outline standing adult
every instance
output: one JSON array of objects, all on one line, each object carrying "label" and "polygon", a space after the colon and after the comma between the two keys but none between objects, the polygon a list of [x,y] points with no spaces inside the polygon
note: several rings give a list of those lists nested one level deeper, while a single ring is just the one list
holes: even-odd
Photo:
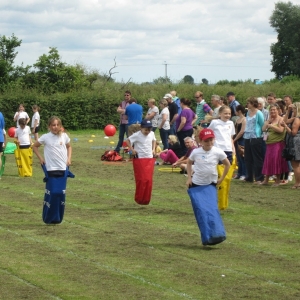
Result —
[{"label": "standing adult", "polygon": [[238,118],[235,125],[236,127],[236,134],[233,141],[236,151],[236,155],[238,163],[238,170],[237,175],[233,178],[243,180],[246,178],[246,167],[244,157],[244,151],[243,151],[245,143],[243,136],[246,127],[246,123],[245,110],[244,106],[240,105],[239,104],[236,108],[236,113],[238,117]]},{"label": "standing adult", "polygon": [[128,121],[128,137],[132,135],[134,133],[140,130],[141,126],[142,119],[143,113],[143,107],[140,105],[136,103],[136,99],[132,98],[131,98],[128,105],[125,110],[125,116],[127,117]]},{"label": "standing adult", "polygon": [[178,109],[177,105],[173,100],[173,98],[171,94],[167,94],[162,98],[165,99],[168,103],[168,107],[170,115],[170,127],[169,134],[171,135],[175,135],[176,133],[176,120],[178,116]]},{"label": "standing adult", "polygon": [[152,98],[148,100],[148,106],[149,108],[147,113],[145,117],[145,119],[150,120],[152,123],[152,131],[155,132],[158,124],[159,110],[157,106],[154,104],[156,103],[155,99]]},{"label": "standing adult", "polygon": [[275,182],[272,186],[279,186],[280,182],[280,174],[283,173],[288,172],[288,166],[286,161],[281,155],[285,145],[284,139],[286,134],[284,124],[283,126],[282,118],[279,114],[279,108],[277,104],[271,104],[269,109],[270,115],[268,120],[263,124],[262,131],[267,132],[266,145],[266,153],[263,166],[262,173],[265,174],[265,178],[261,185],[268,185],[269,177],[275,174],[276,178]]},{"label": "standing adult", "polygon": [[297,103],[291,104],[293,107],[293,119],[292,123],[288,125],[284,123],[285,128],[289,137],[287,140],[287,147],[291,149],[294,149],[294,155],[291,161],[292,166],[294,173],[295,178],[295,182],[292,188],[293,189],[300,189],[300,102],[295,102]]},{"label": "standing adult", "polygon": [[205,123],[205,118],[206,114],[213,115],[213,111],[209,105],[207,104],[203,98],[203,94],[201,91],[197,91],[194,96],[194,97],[196,100],[197,105],[196,110],[197,119],[194,124],[195,125],[200,125],[201,123]]},{"label": "standing adult", "polygon": [[131,98],[131,93],[128,89],[124,94],[124,99],[120,104],[117,109],[117,113],[121,114],[120,115],[119,134],[119,140],[117,145],[115,151],[119,153],[120,152],[120,148],[124,145],[123,144],[125,133],[128,138],[128,121],[126,116],[125,115],[125,110],[128,105]]},{"label": "standing adult", "polygon": [[185,98],[180,98],[180,103],[182,110],[176,121],[176,128],[177,134],[181,147],[183,153],[184,155],[187,151],[187,147],[185,146],[184,139],[187,137],[192,137],[193,133],[193,124],[197,119],[197,117],[193,110],[191,110],[190,105],[191,107],[191,102],[189,99]]},{"label": "standing adult", "polygon": [[219,110],[222,105],[222,103],[221,99],[219,95],[212,95],[211,98],[211,103],[214,108],[212,116],[214,118],[219,118]]},{"label": "standing adult", "polygon": [[5,137],[4,135],[5,125],[5,121],[2,113],[0,111],[0,169],[1,171],[2,163],[2,157],[4,150]]},{"label": "standing adult", "polygon": [[25,113],[25,108],[23,104],[20,104],[19,107],[18,111],[15,113],[13,121],[14,120],[16,123],[16,127],[19,127],[19,122],[18,122],[20,118],[24,118],[26,121],[26,125],[28,124],[30,120],[29,116],[26,111]]},{"label": "standing adult", "polygon": [[241,104],[235,99],[235,95],[234,92],[228,92],[226,96],[227,98],[228,104],[231,110],[231,119],[235,122],[236,118],[237,120],[236,111],[236,107]]},{"label": "standing adult", "polygon": [[269,111],[270,105],[275,104],[276,104],[277,100],[276,98],[276,94],[272,92],[267,95],[267,100],[268,104],[267,108]]},{"label": "standing adult", "polygon": [[168,102],[164,99],[162,99],[159,103],[159,105],[161,109],[158,120],[158,127],[160,134],[161,139],[164,149],[168,149],[168,138],[170,130],[170,115],[168,107]]},{"label": "standing adult", "polygon": [[246,117],[246,126],[244,134],[245,144],[245,153],[244,151],[247,174],[245,181],[249,182],[253,182],[253,178],[255,178],[256,182],[259,183],[265,179],[262,173],[263,162],[262,143],[263,140],[262,135],[262,127],[264,124],[264,118],[262,112],[258,108],[258,102],[256,97],[251,97],[247,99],[247,103],[248,111]]}]

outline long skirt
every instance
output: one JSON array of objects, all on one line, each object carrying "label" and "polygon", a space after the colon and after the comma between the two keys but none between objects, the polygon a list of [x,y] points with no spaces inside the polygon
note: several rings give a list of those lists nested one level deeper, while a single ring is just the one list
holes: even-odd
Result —
[{"label": "long skirt", "polygon": [[284,173],[289,171],[287,162],[282,156],[282,151],[285,147],[285,143],[282,141],[266,145],[266,151],[262,172],[262,174],[270,176],[272,175]]}]

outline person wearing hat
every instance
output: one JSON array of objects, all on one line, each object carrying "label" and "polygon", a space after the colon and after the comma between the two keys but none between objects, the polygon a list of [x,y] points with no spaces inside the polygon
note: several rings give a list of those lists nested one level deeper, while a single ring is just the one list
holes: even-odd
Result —
[{"label": "person wearing hat", "polygon": [[139,158],[151,158],[155,155],[156,139],[153,131],[152,130],[152,123],[150,120],[144,119],[141,122],[140,127],[141,127],[139,131],[134,133],[130,136],[128,138],[126,141],[130,151],[132,151],[132,155]]},{"label": "person wearing hat", "polygon": [[170,119],[170,127],[169,134],[172,135],[176,135],[176,120],[178,116],[178,109],[177,105],[173,100],[173,96],[170,94],[164,94],[166,95],[162,98],[165,99],[168,103],[168,107],[170,115],[169,117]]},{"label": "person wearing hat", "polygon": [[228,104],[231,110],[231,115],[232,121],[235,121],[237,119],[236,114],[236,107],[241,104],[235,99],[235,94],[232,92],[228,92],[226,96],[227,98]]},{"label": "person wearing hat", "polygon": [[[193,187],[207,185],[220,185],[223,180],[228,172],[230,167],[230,163],[224,151],[214,146],[215,136],[213,130],[206,128],[201,130],[199,136],[200,143],[202,147],[197,148],[193,150],[189,157],[187,161],[187,172],[188,178],[186,184],[188,188]],[[218,178],[217,166],[220,160],[224,166],[224,171],[220,178]],[[193,171],[192,168],[193,163],[194,164]]]}]

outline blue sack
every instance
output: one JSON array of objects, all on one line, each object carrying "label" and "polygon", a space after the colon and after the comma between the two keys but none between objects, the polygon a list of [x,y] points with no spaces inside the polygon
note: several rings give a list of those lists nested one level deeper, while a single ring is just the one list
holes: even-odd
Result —
[{"label": "blue sack", "polygon": [[218,206],[217,191],[215,186],[211,185],[207,185],[203,186],[193,187],[188,189],[188,193],[190,197],[195,216],[201,235],[202,245],[214,245],[223,242],[226,238],[226,234],[220,213],[219,214]]},{"label": "blue sack", "polygon": [[74,178],[76,176],[70,172],[68,168],[67,168],[63,177],[49,177],[47,170],[45,165],[41,165],[45,174],[44,182],[46,182],[45,193],[43,207],[43,211],[42,216],[44,223],[49,224],[58,224],[62,222],[64,214],[65,206],[65,194],[66,190],[67,178],[68,177]]}]

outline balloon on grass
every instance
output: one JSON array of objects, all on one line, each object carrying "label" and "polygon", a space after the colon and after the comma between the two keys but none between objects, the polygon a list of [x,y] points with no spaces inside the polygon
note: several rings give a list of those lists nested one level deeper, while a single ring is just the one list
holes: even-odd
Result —
[{"label": "balloon on grass", "polygon": [[116,132],[116,129],[114,125],[108,124],[110,125],[108,125],[104,128],[104,132],[106,135],[107,136],[114,136]]}]

